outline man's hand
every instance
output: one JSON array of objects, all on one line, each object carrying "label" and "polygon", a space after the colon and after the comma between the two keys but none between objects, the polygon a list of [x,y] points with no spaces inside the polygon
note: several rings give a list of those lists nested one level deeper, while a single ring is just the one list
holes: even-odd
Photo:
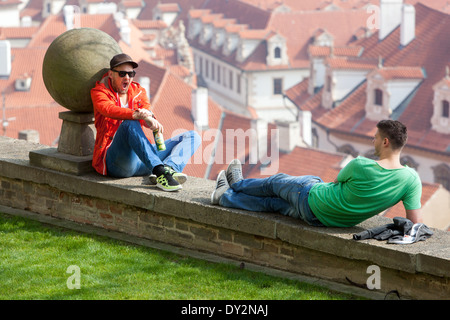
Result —
[{"label": "man's hand", "polygon": [[146,109],[138,109],[134,111],[133,115],[133,119],[138,120],[145,120],[145,118],[150,117],[152,117],[152,112]]},{"label": "man's hand", "polygon": [[147,127],[153,131],[158,131],[163,134],[163,127],[161,123],[153,117],[153,115],[149,110],[145,109],[139,109],[134,111],[133,115],[133,119],[138,120],[144,120]]}]

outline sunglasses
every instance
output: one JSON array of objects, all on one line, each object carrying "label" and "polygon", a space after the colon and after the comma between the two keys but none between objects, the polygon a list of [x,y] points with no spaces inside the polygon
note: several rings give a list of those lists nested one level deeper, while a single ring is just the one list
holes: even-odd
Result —
[{"label": "sunglasses", "polygon": [[134,70],[130,72],[124,71],[120,71],[114,70],[112,69],[111,71],[118,73],[121,78],[125,77],[127,75],[131,78],[132,78],[136,75],[136,71],[134,71]]}]

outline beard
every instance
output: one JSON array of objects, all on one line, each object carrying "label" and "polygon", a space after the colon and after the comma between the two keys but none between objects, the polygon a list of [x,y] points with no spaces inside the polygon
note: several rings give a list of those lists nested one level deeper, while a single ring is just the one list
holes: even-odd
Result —
[{"label": "beard", "polygon": [[131,83],[131,81],[117,81],[119,82],[112,81],[112,83],[111,83],[114,90],[115,91],[120,94],[126,94],[128,91],[129,87]]}]

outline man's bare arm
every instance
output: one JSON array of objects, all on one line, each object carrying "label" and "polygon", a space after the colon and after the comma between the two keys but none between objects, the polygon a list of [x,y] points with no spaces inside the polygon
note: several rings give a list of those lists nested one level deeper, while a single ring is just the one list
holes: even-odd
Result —
[{"label": "man's bare arm", "polygon": [[413,210],[406,210],[406,218],[408,219],[415,224],[416,223],[423,223],[422,214],[421,209],[415,209]]}]

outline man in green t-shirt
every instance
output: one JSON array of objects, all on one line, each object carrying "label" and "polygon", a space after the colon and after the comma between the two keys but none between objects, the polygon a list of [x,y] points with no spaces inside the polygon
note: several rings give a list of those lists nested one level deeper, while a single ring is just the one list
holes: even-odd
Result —
[{"label": "man in green t-shirt", "polygon": [[211,196],[211,202],[225,207],[243,209],[252,211],[277,212],[293,217],[299,218],[314,226],[345,227],[353,226],[373,216],[378,214],[402,201],[406,211],[406,217],[414,223],[422,222],[420,210],[421,206],[422,183],[416,171],[400,164],[400,154],[407,140],[407,129],[401,122],[392,120],[382,120],[377,125],[377,130],[373,140],[375,155],[379,157],[377,161],[362,157],[358,157],[350,161],[339,173],[335,181],[330,183],[325,183],[318,176],[291,176],[281,173],[262,179],[243,179],[241,165],[238,160],[233,160],[226,170],[219,173],[215,189]]}]

